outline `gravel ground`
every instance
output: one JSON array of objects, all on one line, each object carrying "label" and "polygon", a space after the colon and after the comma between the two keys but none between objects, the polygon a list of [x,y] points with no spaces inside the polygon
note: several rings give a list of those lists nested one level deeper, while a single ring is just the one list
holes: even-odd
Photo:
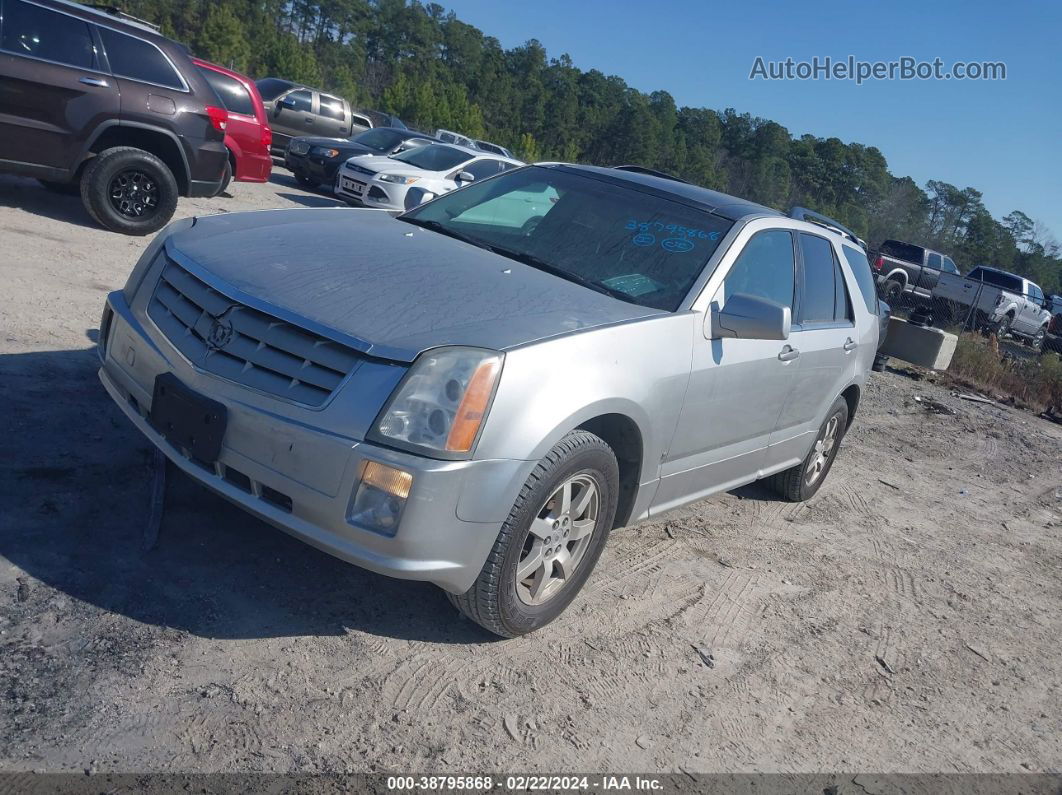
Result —
[{"label": "gravel ground", "polygon": [[[781,503],[758,485],[715,497],[655,522],[616,531],[590,583],[565,617],[536,636],[498,642],[458,616],[432,586],[386,579],[341,563],[253,519],[179,475],[171,478],[158,544],[143,550],[150,491],[151,450],[111,404],[97,380],[93,343],[105,293],[119,287],[146,242],[95,228],[76,199],[47,193],[28,180],[0,177],[0,406],[0,769],[90,771],[569,771],[573,770],[1025,772],[1062,769],[1062,541],[1062,428],[1014,409],[962,401],[938,385],[893,371],[874,376],[825,488],[806,505]],[[233,185],[230,197],[181,201],[180,214],[332,203],[279,174],[267,185]],[[930,412],[916,396],[931,397],[956,413]]]}]

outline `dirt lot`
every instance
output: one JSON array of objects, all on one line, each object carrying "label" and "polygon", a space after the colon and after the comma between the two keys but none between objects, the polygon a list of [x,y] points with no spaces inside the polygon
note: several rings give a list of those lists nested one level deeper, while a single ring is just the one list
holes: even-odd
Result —
[{"label": "dirt lot", "polygon": [[[537,636],[497,642],[457,616],[433,587],[386,579],[343,564],[241,513],[181,476],[172,477],[158,545],[142,550],[149,501],[150,451],[98,385],[93,344],[105,293],[120,286],[146,241],[103,232],[88,221],[76,199],[46,193],[30,181],[0,177],[0,693],[0,767],[15,770],[180,771],[555,771],[614,769],[653,771],[1058,771],[1062,764],[1062,428],[1016,410],[961,401],[938,386],[893,372],[874,376],[828,483],[808,505],[781,503],[757,486],[720,496],[653,523],[616,532],[587,588],[567,616]],[[180,202],[181,214],[333,203],[279,176],[268,186],[234,185],[233,197]],[[953,408],[956,415],[928,412],[914,396],[929,396]]]}]

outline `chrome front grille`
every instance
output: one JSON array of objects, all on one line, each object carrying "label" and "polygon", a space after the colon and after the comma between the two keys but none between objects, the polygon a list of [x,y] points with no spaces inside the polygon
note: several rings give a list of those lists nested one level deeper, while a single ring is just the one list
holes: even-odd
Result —
[{"label": "chrome front grille", "polygon": [[254,389],[311,406],[321,406],[362,358],[356,350],[248,306],[216,290],[168,258],[148,308],[148,315],[167,338],[189,361],[202,370]]}]

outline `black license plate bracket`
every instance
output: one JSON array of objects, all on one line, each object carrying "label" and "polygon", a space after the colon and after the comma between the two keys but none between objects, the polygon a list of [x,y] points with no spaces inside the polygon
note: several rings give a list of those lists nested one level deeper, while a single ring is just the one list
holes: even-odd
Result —
[{"label": "black license plate bracket", "polygon": [[155,378],[152,405],[149,417],[150,424],[174,446],[185,451],[193,458],[205,464],[212,464],[218,460],[227,423],[227,409],[222,403],[210,399],[190,389],[171,373],[164,373]]}]

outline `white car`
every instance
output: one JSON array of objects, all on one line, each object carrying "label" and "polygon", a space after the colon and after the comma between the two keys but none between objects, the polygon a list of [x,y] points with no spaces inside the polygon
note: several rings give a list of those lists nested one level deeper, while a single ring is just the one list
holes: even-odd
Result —
[{"label": "white car", "polygon": [[358,157],[346,161],[339,171],[335,184],[335,195],[346,201],[374,208],[393,210],[406,210],[440,194],[446,193],[472,181],[484,179],[522,164],[521,161],[459,146],[435,144],[409,150],[387,157]]}]

